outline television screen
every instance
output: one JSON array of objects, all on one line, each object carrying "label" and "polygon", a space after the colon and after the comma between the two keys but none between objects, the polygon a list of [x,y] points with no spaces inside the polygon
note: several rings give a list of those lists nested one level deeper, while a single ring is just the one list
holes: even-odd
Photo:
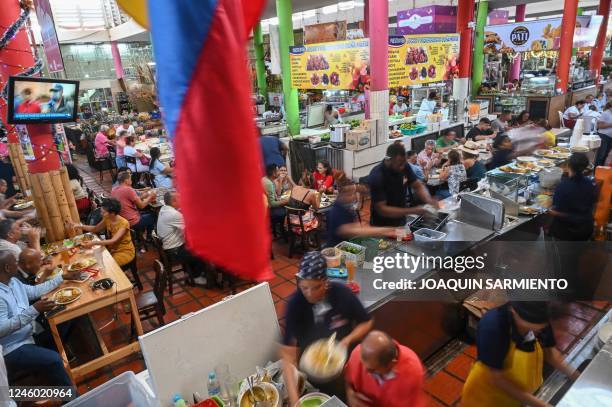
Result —
[{"label": "television screen", "polygon": [[10,77],[8,92],[8,122],[14,124],[58,123],[75,121],[76,117],[79,85],[79,81],[61,80],[42,78]]}]

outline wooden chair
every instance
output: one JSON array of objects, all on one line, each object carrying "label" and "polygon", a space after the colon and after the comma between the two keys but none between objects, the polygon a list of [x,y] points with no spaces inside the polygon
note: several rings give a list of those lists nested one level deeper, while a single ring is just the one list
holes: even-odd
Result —
[{"label": "wooden chair", "polygon": [[[170,252],[163,249],[163,244],[160,237],[154,231],[152,235],[153,242],[158,252],[160,260],[166,269],[167,271],[167,277],[169,294],[173,296],[173,287],[175,283],[179,283],[186,280],[190,285],[195,285],[187,266],[181,263],[177,263],[175,258]],[[175,274],[183,272],[185,277],[176,279]]]},{"label": "wooden chair", "polygon": [[138,186],[141,181],[141,174],[143,173],[138,172],[138,167],[137,162],[138,158],[130,156],[124,156],[127,165],[129,168],[131,164],[135,168],[132,172],[132,183],[134,188],[138,188]]},{"label": "wooden chair", "polygon": [[[306,231],[304,225],[303,218],[307,211],[307,210],[288,207],[285,207],[287,212],[286,217],[287,226],[289,237],[289,253],[288,257],[291,258],[295,249],[296,242],[301,239],[301,247],[305,253],[308,249],[308,242],[311,237],[317,249],[320,245],[318,234],[318,227],[309,231]],[[299,225],[295,224],[291,224],[290,220],[291,216],[295,216],[299,218]]]},{"label": "wooden chair", "polygon": [[155,277],[153,290],[141,293],[135,298],[141,321],[147,320],[155,317],[158,321],[159,325],[163,326],[165,322],[163,317],[166,312],[164,304],[164,294],[167,283],[167,272],[163,264],[158,260],[154,260],[153,266],[155,273]]},{"label": "wooden chair", "polygon": [[132,279],[137,288],[141,291],[143,290],[143,286],[140,278],[138,273],[137,264],[137,256],[135,256],[132,261],[120,267],[124,271],[130,271],[132,276]]},{"label": "wooden chair", "polygon": [[95,149],[93,143],[88,143],[86,147],[86,155],[90,166],[97,170],[99,173],[99,178],[101,183],[104,179],[104,171],[109,171],[110,177],[111,175],[111,180],[115,178],[113,161],[111,160],[110,155],[107,157],[97,157],[95,154]]}]

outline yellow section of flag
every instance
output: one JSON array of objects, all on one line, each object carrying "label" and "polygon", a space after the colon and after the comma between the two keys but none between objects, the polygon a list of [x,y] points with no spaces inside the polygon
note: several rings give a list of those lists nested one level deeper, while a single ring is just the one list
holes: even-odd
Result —
[{"label": "yellow section of flag", "polygon": [[118,5],[122,8],[122,10],[132,17],[138,24],[147,29],[149,28],[148,16],[147,9],[147,0],[117,0]]}]

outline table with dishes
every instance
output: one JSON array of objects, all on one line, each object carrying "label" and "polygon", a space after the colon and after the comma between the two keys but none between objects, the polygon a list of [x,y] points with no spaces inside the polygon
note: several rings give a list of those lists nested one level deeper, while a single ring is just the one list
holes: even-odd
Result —
[{"label": "table with dishes", "polygon": [[162,141],[158,138],[148,138],[142,141],[138,141],[135,145],[135,148],[145,154],[149,156],[150,154],[150,149],[154,147],[158,147],[160,149],[161,155],[159,159],[161,163],[168,164],[173,161],[174,157],[171,145],[167,141]]},{"label": "table with dishes", "polygon": [[[135,338],[143,332],[131,282],[107,250],[102,247],[87,250],[80,245],[85,241],[96,239],[95,235],[85,234],[66,240],[49,244],[43,246],[43,251],[48,257],[55,270],[48,278],[52,278],[63,271],[81,271],[82,280],[76,281],[66,281],[55,290],[46,296],[57,304],[65,306],[64,310],[52,316],[47,316],[51,332],[59,353],[70,376],[75,382],[89,373],[122,359],[131,354],[138,353],[140,349],[137,340],[131,341],[127,344],[111,351],[107,348],[98,330],[94,328],[102,352],[102,356],[74,368],[69,364],[61,337],[58,331],[58,325],[84,315],[88,315],[91,322],[96,327],[90,313],[109,306],[116,306],[128,300],[131,316],[132,329],[136,334]],[[113,283],[110,287],[98,282],[104,279],[110,279]]]}]

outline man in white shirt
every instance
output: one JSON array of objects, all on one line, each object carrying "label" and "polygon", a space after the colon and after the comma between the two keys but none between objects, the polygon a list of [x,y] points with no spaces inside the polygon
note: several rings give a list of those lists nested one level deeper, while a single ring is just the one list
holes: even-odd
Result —
[{"label": "man in white shirt", "polygon": [[565,111],[563,115],[564,120],[575,120],[581,116],[582,114],[583,109],[585,105],[585,101],[583,100],[578,100],[575,104],[575,105],[568,107]]},{"label": "man in white shirt", "polygon": [[601,113],[599,113],[596,106],[592,104],[588,106],[585,110],[582,116],[584,120],[584,132],[592,132],[596,130],[596,124],[600,117],[601,117]]},{"label": "man in white shirt", "polygon": [[204,268],[204,263],[199,259],[189,252],[185,246],[184,229],[184,221],[183,216],[179,211],[178,197],[176,192],[168,191],[164,196],[164,201],[165,205],[161,208],[158,216],[157,229],[157,233],[162,242],[163,248],[165,252],[174,257],[187,266],[188,272],[196,284],[201,285],[206,285],[207,279],[201,275]]},{"label": "man in white shirt", "polygon": [[404,98],[403,97],[399,97],[397,98],[397,102],[393,107],[393,113],[397,115],[398,114],[402,114],[408,111],[408,107],[407,106],[404,102]]},{"label": "man in white shirt", "polygon": [[40,251],[40,229],[29,226],[25,223],[25,219],[20,219],[16,221],[9,219],[4,219],[0,221],[0,251],[6,250],[12,253],[17,260],[22,250],[22,249],[26,247],[26,243],[19,241],[24,233],[28,238],[28,246],[36,250]]},{"label": "man in white shirt", "polygon": [[121,130],[126,131],[128,136],[135,135],[135,130],[129,119],[128,120],[127,118],[123,120],[123,124],[119,126],[116,130],[116,134],[120,134]]}]

